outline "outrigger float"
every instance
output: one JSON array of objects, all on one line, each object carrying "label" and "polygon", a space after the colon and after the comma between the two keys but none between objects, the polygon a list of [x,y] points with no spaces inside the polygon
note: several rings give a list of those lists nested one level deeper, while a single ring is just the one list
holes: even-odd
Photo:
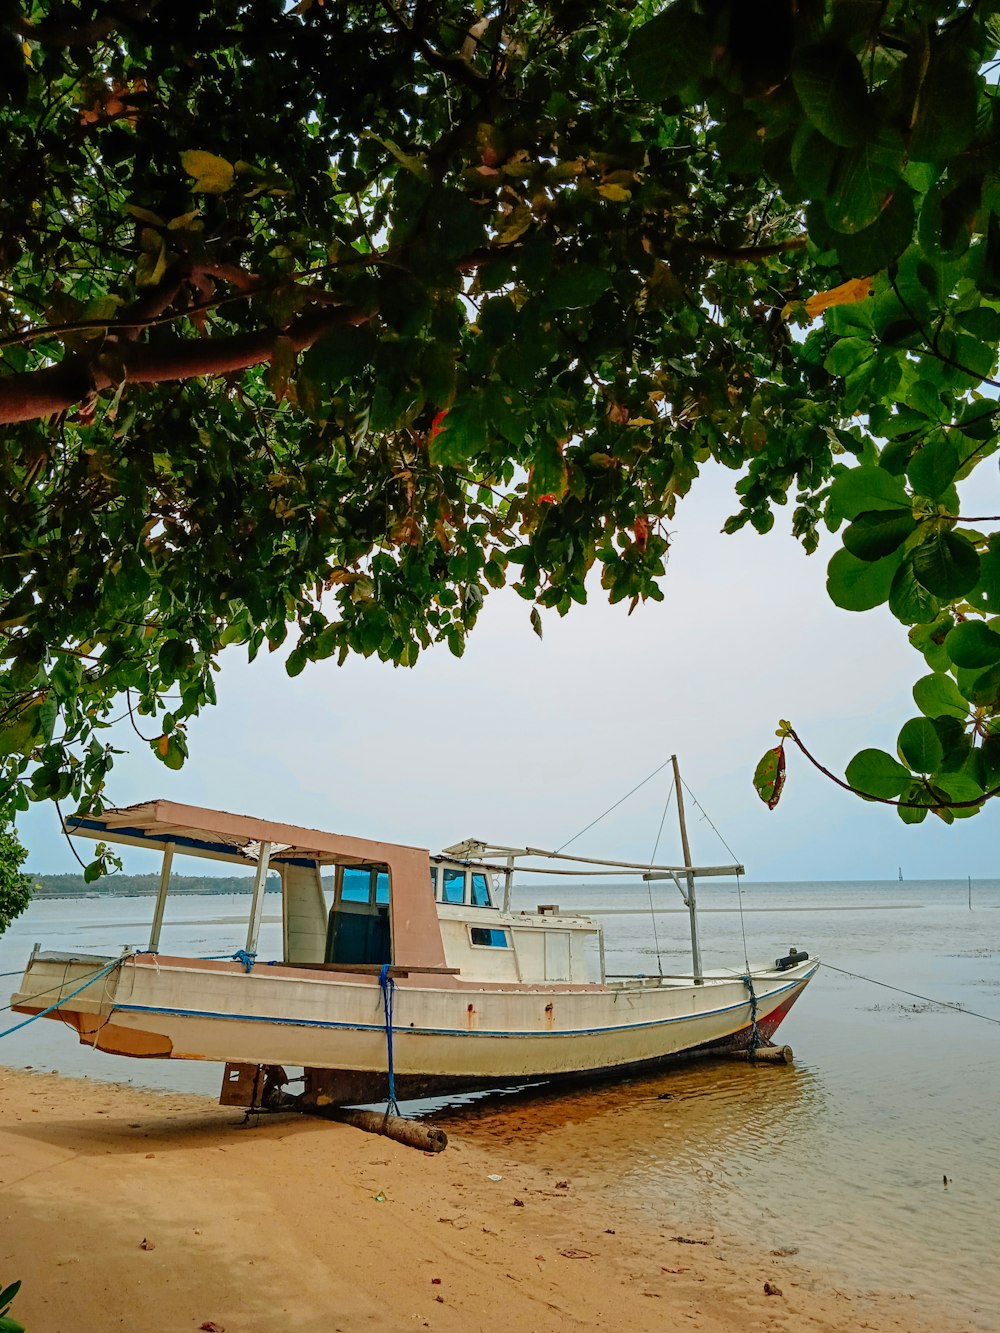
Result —
[{"label": "outrigger float", "polygon": [[[66,821],[74,835],[160,851],[162,870],[148,947],[115,957],[35,950],[11,1003],[18,1013],[52,1017],[77,1029],[81,1043],[125,1057],[217,1061],[226,1065],[221,1101],[231,1105],[287,1104],[285,1068],[301,1067],[305,1089],[296,1101],[303,1109],[382,1102],[388,1087],[393,1100],[477,1089],[653,1071],[682,1054],[768,1052],[775,1031],[819,965],[795,950],[767,965],[703,971],[697,933],[696,884],[700,878],[738,875],[742,866],[692,866],[677,783],[684,866],[611,862],[469,839],[435,856],[421,848],[345,836],[160,800]],[[511,908],[514,874],[674,881],[689,908],[693,967],[687,976],[620,976],[606,972],[603,930],[593,919],[543,904],[531,913]],[[246,945],[231,959],[184,957],[161,951],[160,942],[174,853],[254,867]],[[257,952],[268,870],[281,875],[282,957],[264,962]]]}]

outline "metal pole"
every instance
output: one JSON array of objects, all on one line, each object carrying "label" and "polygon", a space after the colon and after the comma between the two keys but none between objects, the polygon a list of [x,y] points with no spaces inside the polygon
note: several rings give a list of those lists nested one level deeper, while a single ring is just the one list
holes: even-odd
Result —
[{"label": "metal pole", "polygon": [[514,860],[514,856],[507,856],[507,868],[505,874],[503,906],[503,912],[509,912],[511,905],[512,879]]},{"label": "metal pole", "polygon": [[673,768],[682,850],[686,869],[687,901],[690,921],[693,973],[695,984],[703,984],[703,974],[697,924],[695,885],[695,878],[691,870],[692,862],[688,838],[681,782],[677,757],[671,756]]},{"label": "metal pole", "polygon": [[257,943],[262,915],[264,892],[268,870],[269,858],[272,844],[268,842],[261,842],[254,881],[252,903],[246,943],[246,953],[256,954]]},{"label": "metal pole", "polygon": [[174,848],[172,843],[167,843],[164,849],[160,881],[151,929],[148,953],[158,953],[161,930],[163,922],[165,906],[168,891],[172,860]]}]

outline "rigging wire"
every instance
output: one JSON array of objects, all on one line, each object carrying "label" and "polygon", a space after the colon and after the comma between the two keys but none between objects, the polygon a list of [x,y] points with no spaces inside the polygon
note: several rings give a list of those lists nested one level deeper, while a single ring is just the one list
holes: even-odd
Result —
[{"label": "rigging wire", "polygon": [[[654,943],[660,977],[663,978],[663,970],[662,959],[659,946],[655,912],[652,891],[652,880],[647,878],[646,882],[647,886]],[[663,810],[654,846],[649,862],[650,870],[655,862],[659,844],[667,814],[673,797],[675,786],[674,778],[671,778],[671,783]]]},{"label": "rigging wire", "polygon": [[[736,855],[721,834],[710,817],[685,781],[681,779],[683,785],[694,806],[698,809],[728,853],[733,859],[734,864],[738,862]],[[736,879],[736,884],[739,916],[746,969],[749,977],[750,969],[742,897],[741,875],[737,872]]]},{"label": "rigging wire", "polygon": [[600,815],[556,849],[557,854],[561,852],[611,813],[656,776],[672,762],[668,759]]}]

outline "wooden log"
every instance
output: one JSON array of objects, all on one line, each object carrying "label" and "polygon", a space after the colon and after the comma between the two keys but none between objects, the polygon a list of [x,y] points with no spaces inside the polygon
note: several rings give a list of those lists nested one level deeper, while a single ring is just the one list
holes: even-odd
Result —
[{"label": "wooden log", "polygon": [[319,1109],[322,1115],[371,1133],[380,1134],[404,1145],[426,1152],[435,1153],[443,1151],[448,1141],[445,1131],[436,1126],[394,1115],[387,1115],[383,1112],[378,1112],[331,1107]]},{"label": "wooden log", "polygon": [[764,1044],[759,1046],[752,1052],[747,1048],[735,1050],[721,1051],[718,1054],[726,1058],[748,1062],[759,1062],[789,1064],[793,1063],[793,1055],[792,1048],[787,1045]]}]

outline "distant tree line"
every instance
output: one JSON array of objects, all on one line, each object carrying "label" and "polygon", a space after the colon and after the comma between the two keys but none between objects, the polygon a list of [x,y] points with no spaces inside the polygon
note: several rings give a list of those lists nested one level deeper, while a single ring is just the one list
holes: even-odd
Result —
[{"label": "distant tree line", "polygon": [[[155,895],[159,889],[160,877],[158,873],[138,875],[113,875],[92,883],[86,883],[83,874],[32,874],[27,875],[35,897],[77,897],[87,895],[114,897]],[[219,894],[250,893],[253,885],[253,876],[171,875],[170,892],[174,894]],[[266,892],[280,892],[280,878],[276,871],[268,875]]]}]

